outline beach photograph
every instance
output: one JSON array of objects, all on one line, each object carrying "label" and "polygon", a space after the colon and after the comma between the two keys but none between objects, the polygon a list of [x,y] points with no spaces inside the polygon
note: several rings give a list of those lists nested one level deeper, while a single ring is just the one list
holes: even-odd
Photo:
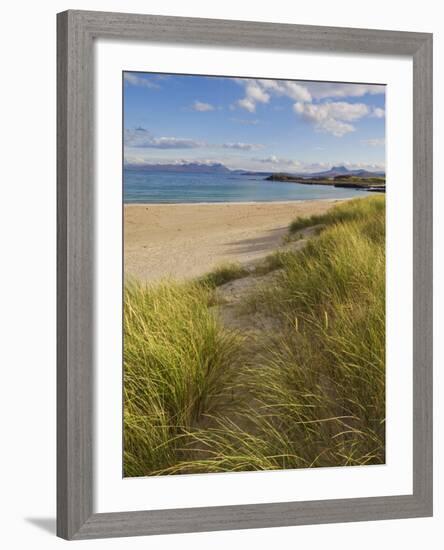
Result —
[{"label": "beach photograph", "polygon": [[385,372],[385,204],[386,182],[385,149],[385,85],[377,84],[171,74],[123,71],[122,77],[123,110],[122,161],[123,229],[123,477],[220,473],[326,467],[371,466],[385,464],[386,377]]}]

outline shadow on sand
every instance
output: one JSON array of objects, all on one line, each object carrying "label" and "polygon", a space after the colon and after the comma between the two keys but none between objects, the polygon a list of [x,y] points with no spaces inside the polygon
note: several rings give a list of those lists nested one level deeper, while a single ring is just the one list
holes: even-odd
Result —
[{"label": "shadow on sand", "polygon": [[239,240],[226,243],[226,246],[233,248],[232,252],[240,255],[245,254],[249,254],[259,252],[271,251],[280,245],[281,241],[287,230],[287,227],[281,227],[267,230],[267,234],[259,237]]}]

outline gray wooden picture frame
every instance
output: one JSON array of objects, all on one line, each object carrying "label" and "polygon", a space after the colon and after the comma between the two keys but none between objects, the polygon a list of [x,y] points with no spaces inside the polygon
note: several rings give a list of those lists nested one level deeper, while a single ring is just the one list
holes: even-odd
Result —
[{"label": "gray wooden picture frame", "polygon": [[[75,539],[208,531],[432,516],[432,148],[432,34],[421,33],[267,23],[80,11],[67,11],[57,15],[58,83],[57,105],[58,265],[57,441],[57,534],[66,539]],[[326,51],[407,56],[413,59],[413,176],[414,271],[413,321],[413,494],[395,496],[144,511],[105,513],[93,513],[93,364],[94,244],[93,123],[93,43],[96,38],[135,39],[151,42],[194,44],[286,50]]]}]

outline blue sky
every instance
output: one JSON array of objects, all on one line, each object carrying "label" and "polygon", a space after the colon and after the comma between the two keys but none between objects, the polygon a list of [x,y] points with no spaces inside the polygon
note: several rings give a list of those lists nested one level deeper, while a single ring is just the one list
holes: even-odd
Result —
[{"label": "blue sky", "polygon": [[344,164],[350,168],[385,169],[385,86],[381,85],[212,77],[124,72],[124,149],[125,163],[157,163],[220,162],[232,169],[307,172]]}]

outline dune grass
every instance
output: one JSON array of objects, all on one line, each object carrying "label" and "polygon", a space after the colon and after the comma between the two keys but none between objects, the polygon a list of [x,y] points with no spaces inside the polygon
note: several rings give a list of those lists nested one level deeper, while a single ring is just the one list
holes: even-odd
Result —
[{"label": "dune grass", "polygon": [[263,261],[256,265],[254,272],[255,275],[264,275],[281,268],[285,265],[286,257],[293,254],[291,251],[284,251],[278,250],[265,257]]},{"label": "dune grass", "polygon": [[126,286],[124,298],[124,459],[125,476],[142,476],[173,464],[180,459],[180,436],[188,429],[205,413],[210,413],[229,385],[229,376],[239,345],[239,338],[225,330],[218,322],[208,307],[212,300],[212,290],[202,284],[177,284],[168,282],[152,287],[134,283]]},{"label": "dune grass", "polygon": [[[385,198],[378,196],[343,203],[321,216],[295,220],[292,231],[323,223],[323,231],[300,251],[280,253],[270,258],[270,269],[281,269],[272,286],[259,287],[242,305],[247,314],[273,316],[281,328],[277,333],[260,334],[260,349],[249,355],[244,343],[222,328],[207,306],[211,301],[211,285],[199,283],[185,287],[161,286],[142,300],[130,293],[141,292],[140,288],[132,289],[125,301],[125,329],[131,335],[125,345],[125,368],[131,375],[125,374],[126,421],[130,427],[127,438],[125,425],[125,463],[129,459],[128,475],[187,473],[377,464],[385,462]],[[236,383],[242,385],[241,393],[252,396],[234,418],[219,412],[218,398],[239,370],[243,373]],[[202,414],[211,416],[212,425],[204,427],[191,420]],[[133,314],[131,304],[143,302],[142,313]],[[172,310],[180,312],[172,317]]]},{"label": "dune grass", "polygon": [[218,266],[212,271],[197,280],[202,284],[215,288],[233,280],[245,277],[249,275],[249,271],[238,263],[230,262]]},{"label": "dune grass", "polygon": [[364,199],[356,199],[343,202],[323,214],[306,217],[300,217],[296,219],[290,224],[289,229],[290,235],[295,233],[305,228],[318,225],[330,225],[338,223],[366,219],[372,220],[373,216],[385,211],[385,197],[368,197]]}]

